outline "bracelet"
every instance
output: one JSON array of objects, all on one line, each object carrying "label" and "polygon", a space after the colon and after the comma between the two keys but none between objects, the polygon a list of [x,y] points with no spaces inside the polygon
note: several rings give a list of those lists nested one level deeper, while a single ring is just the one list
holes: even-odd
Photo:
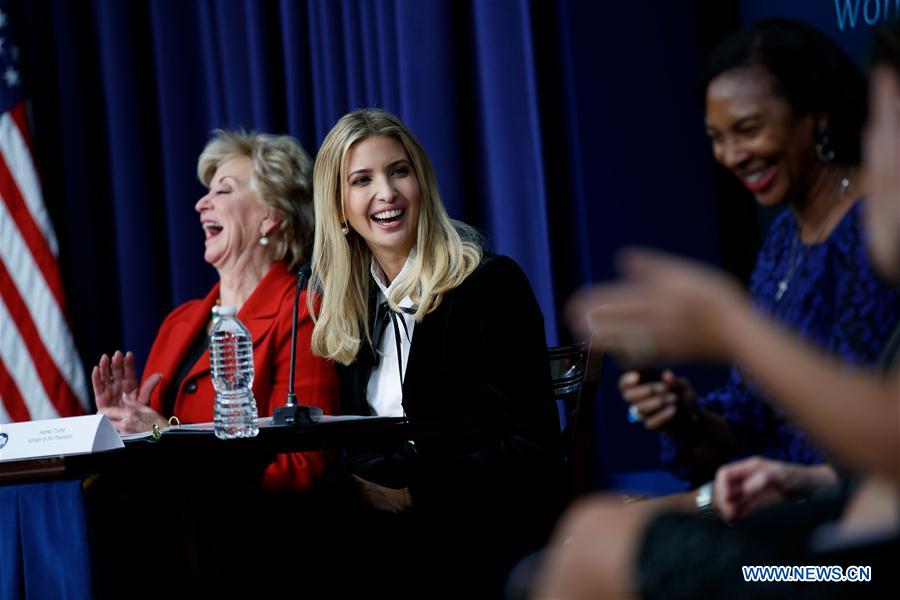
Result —
[{"label": "bracelet", "polygon": [[180,421],[177,416],[172,415],[168,420],[169,427],[170,426],[180,426]]}]

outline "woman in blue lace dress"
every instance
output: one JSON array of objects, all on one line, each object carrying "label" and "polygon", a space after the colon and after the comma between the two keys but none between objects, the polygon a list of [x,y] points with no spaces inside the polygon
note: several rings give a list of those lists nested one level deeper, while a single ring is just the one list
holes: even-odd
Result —
[{"label": "woman in blue lace dress", "polygon": [[[877,280],[867,257],[860,219],[867,184],[859,167],[859,136],[865,113],[865,81],[848,57],[824,35],[800,24],[774,21],[733,37],[713,53],[701,78],[705,101],[707,129],[715,159],[731,171],[754,195],[760,205],[786,207],[770,228],[752,275],[750,290],[757,307],[819,346],[853,364],[874,363],[900,314],[900,295]],[[697,483],[710,479],[717,466],[734,458],[755,454],[805,465],[826,462],[828,458],[785,415],[763,400],[764,391],[757,389],[748,375],[733,367],[727,385],[698,398],[689,381],[666,370],[659,381],[641,381],[638,372],[625,372],[619,384],[632,416],[651,430],[662,430],[662,461],[679,476]]]}]

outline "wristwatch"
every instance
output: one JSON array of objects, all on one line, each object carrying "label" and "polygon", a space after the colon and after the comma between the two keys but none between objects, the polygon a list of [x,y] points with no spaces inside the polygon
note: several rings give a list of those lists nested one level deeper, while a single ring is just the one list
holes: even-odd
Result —
[{"label": "wristwatch", "polygon": [[715,518],[716,514],[712,507],[713,497],[713,482],[709,481],[698,488],[695,497],[695,505],[699,514],[706,518]]}]

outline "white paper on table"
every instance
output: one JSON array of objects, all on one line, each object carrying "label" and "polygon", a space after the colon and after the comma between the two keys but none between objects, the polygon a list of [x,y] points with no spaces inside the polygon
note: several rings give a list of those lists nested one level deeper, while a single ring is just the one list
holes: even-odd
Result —
[{"label": "white paper on table", "polygon": [[97,452],[124,447],[121,439],[108,419],[102,414],[4,424],[0,424],[0,461]]}]

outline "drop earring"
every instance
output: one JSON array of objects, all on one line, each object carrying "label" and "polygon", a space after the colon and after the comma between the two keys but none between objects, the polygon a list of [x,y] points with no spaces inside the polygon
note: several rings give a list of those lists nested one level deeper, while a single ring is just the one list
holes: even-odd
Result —
[{"label": "drop earring", "polygon": [[269,245],[269,239],[266,235],[262,235],[259,240],[259,244],[264,247]]},{"label": "drop earring", "polygon": [[349,228],[343,204],[343,200],[340,205],[341,219],[341,232],[346,236],[349,232]]},{"label": "drop earring", "polygon": [[824,123],[820,123],[817,128],[815,138],[815,146],[817,154],[820,160],[824,162],[831,162],[835,157],[835,151],[830,139],[830,129],[828,125]]}]

